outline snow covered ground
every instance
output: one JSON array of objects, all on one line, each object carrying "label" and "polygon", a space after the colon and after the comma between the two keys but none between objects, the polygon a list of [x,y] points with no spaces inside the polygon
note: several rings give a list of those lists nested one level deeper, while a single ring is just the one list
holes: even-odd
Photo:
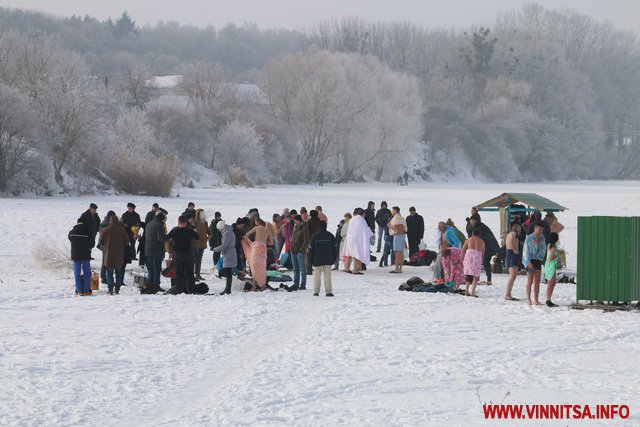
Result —
[{"label": "snow covered ground", "polygon": [[[320,426],[347,425],[395,426],[520,425],[603,425],[603,421],[524,421],[499,423],[484,420],[481,402],[572,404],[626,403],[632,412],[628,421],[614,420],[611,425],[640,424],[640,372],[637,365],[640,349],[639,314],[528,307],[523,303],[502,301],[506,276],[497,276],[494,287],[479,287],[479,300],[453,295],[398,292],[399,283],[410,276],[432,277],[429,268],[408,268],[402,277],[389,275],[386,269],[371,268],[364,277],[334,274],[334,298],[312,297],[312,292],[245,294],[235,287],[232,296],[141,296],[129,285],[120,296],[75,297],[69,273],[40,270],[31,252],[42,241],[66,243],[66,233],[92,200],[97,203],[102,217],[111,208],[122,214],[128,201],[134,201],[143,217],[155,199],[141,196],[0,199],[0,425],[191,426],[235,425]],[[497,185],[456,183],[402,187],[375,184],[328,186],[279,186],[249,189],[183,189],[180,197],[157,201],[169,211],[172,223],[190,200],[212,212],[219,209],[231,221],[255,206],[268,215],[288,207],[323,205],[333,231],[343,213],[372,200],[401,206],[404,212],[413,204],[426,219],[428,245],[434,244],[436,223],[449,217],[462,226],[470,207],[505,191],[536,192],[571,208],[559,218],[567,227],[562,237],[572,269],[576,258],[576,216],[596,214],[639,215],[640,182],[586,182]],[[558,284],[555,300],[564,306],[575,300],[575,285]],[[497,232],[498,214],[484,213],[483,220]],[[524,278],[519,278],[513,295],[523,297]],[[222,283],[211,276],[207,280],[213,291],[222,289]],[[208,273],[212,262],[208,251],[205,265]]]}]

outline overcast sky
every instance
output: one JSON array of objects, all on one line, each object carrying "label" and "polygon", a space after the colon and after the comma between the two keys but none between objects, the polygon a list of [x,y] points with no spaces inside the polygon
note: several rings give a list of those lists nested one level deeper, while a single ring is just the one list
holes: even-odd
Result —
[{"label": "overcast sky", "polygon": [[[371,20],[407,20],[431,26],[464,27],[471,23],[484,24],[492,22],[498,12],[512,9],[532,1],[509,0],[307,0],[70,0],[0,0],[0,6],[23,8],[44,11],[63,16],[90,14],[100,19],[119,16],[126,9],[139,24],[154,23],[160,20],[203,26],[210,24],[219,27],[229,22],[240,24],[244,22],[254,22],[263,28],[277,27],[295,29],[303,29],[319,21],[335,17],[356,16]],[[640,26],[640,0],[539,0],[536,2],[551,8],[572,9],[589,15],[599,20],[611,20],[620,28],[637,31]]]}]

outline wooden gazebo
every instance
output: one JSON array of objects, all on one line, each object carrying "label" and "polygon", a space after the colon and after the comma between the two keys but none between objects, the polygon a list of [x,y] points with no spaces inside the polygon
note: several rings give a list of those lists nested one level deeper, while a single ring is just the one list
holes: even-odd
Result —
[{"label": "wooden gazebo", "polygon": [[513,214],[522,213],[529,213],[537,211],[556,212],[561,212],[568,209],[546,198],[534,193],[504,193],[500,195],[476,206],[479,211],[495,211],[500,212],[500,224],[501,238],[503,239],[509,231],[511,226],[511,218]]}]

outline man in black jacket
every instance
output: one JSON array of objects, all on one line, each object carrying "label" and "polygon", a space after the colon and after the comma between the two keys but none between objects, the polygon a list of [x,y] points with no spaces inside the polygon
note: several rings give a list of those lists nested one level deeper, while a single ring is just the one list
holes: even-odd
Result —
[{"label": "man in black jacket", "polygon": [[100,218],[97,212],[98,207],[95,203],[91,203],[89,209],[82,214],[80,218],[84,224],[88,227],[91,232],[91,238],[95,245],[95,237],[99,231],[100,225]]},{"label": "man in black jacket", "polygon": [[308,255],[314,267],[314,296],[318,296],[320,291],[321,283],[321,274],[324,274],[325,289],[327,298],[333,296],[332,290],[331,273],[332,267],[335,262],[337,255],[337,247],[335,238],[331,233],[326,230],[327,224],[321,221],[320,230],[314,234],[310,241],[308,249]]},{"label": "man in black jacket", "polygon": [[159,207],[158,203],[154,203],[151,210],[146,214],[145,219],[145,226],[152,221],[153,221],[160,208]]},{"label": "man in black jacket", "polygon": [[375,204],[373,201],[369,201],[367,209],[365,211],[365,220],[367,224],[373,233],[375,234]]},{"label": "man in black jacket", "polygon": [[160,292],[164,291],[160,286],[160,281],[162,266],[162,262],[165,256],[165,231],[164,227],[165,215],[159,212],[154,219],[145,224],[144,245],[144,249],[146,265],[148,270],[148,276],[150,285],[150,289],[156,292]]},{"label": "man in black jacket", "polygon": [[136,255],[136,251],[135,247],[136,237],[132,231],[132,227],[140,225],[141,221],[139,214],[135,211],[136,205],[131,202],[127,204],[127,211],[123,213],[121,217],[121,221],[123,225],[126,229],[129,237],[130,257],[131,260],[137,260]]},{"label": "man in black jacket", "polygon": [[484,241],[485,245],[483,264],[487,278],[487,284],[492,285],[492,271],[491,260],[494,255],[500,253],[500,246],[493,233],[490,228],[480,221],[479,215],[475,214],[470,217],[469,225],[470,224],[472,228],[479,228],[480,233],[479,237]]},{"label": "man in black jacket", "polygon": [[193,292],[193,287],[195,283],[194,272],[194,255],[192,243],[193,239],[198,240],[199,234],[189,227],[187,219],[184,215],[178,218],[178,227],[173,228],[165,237],[165,240],[172,240],[173,244],[173,259],[176,273],[175,282],[178,293],[185,292],[189,294]]},{"label": "man in black jacket", "polygon": [[381,248],[384,238],[385,234],[388,234],[388,224],[392,217],[392,212],[388,209],[388,205],[386,201],[382,201],[380,206],[382,207],[376,212],[375,221],[378,226],[377,251],[378,253],[381,252]]},{"label": "man in black jacket", "polygon": [[[210,224],[211,236],[209,242],[210,249],[212,252],[214,248],[220,246],[222,243],[222,233],[217,229],[217,224],[222,220],[220,212],[215,212],[214,217]],[[214,266],[216,266],[221,256],[221,252],[215,252],[214,250],[213,255],[213,262]]]},{"label": "man in black jacket", "polygon": [[77,223],[68,234],[68,238],[71,243],[71,258],[73,262],[74,270],[76,294],[80,296],[90,295],[91,291],[90,287],[91,269],[90,265],[91,251],[94,245],[93,230],[80,218]]},{"label": "man in black jacket", "polygon": [[410,215],[406,218],[407,228],[407,234],[409,250],[409,257],[419,251],[419,246],[420,242],[424,237],[424,221],[422,216],[416,213],[416,207],[410,207],[409,211]]}]

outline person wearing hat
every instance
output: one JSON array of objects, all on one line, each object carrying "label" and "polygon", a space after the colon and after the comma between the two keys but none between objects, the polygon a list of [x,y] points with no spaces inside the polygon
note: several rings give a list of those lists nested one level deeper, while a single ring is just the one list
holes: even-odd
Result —
[{"label": "person wearing hat", "polygon": [[150,288],[155,292],[161,292],[165,291],[160,286],[162,265],[165,255],[165,222],[166,218],[163,213],[158,212],[151,221],[146,224],[145,231],[145,240],[144,245],[145,259],[148,272],[148,279]]},{"label": "person wearing hat", "polygon": [[[123,213],[121,217],[121,221],[127,231],[129,237],[130,257],[131,260],[137,260],[136,255],[135,242],[137,238],[137,233],[134,233],[133,227],[137,227],[141,224],[141,219],[139,215],[135,210],[137,206],[133,203],[129,202],[127,205],[127,211]],[[129,259],[127,256],[125,259]]]},{"label": "person wearing hat", "polygon": [[160,209],[158,203],[154,203],[151,210],[146,214],[145,219],[145,224],[151,223]]},{"label": "person wearing hat", "polygon": [[80,296],[90,295],[91,291],[90,287],[91,269],[90,265],[91,253],[94,243],[93,230],[80,218],[77,223],[68,234],[68,238],[71,243],[71,258],[73,263],[75,282],[75,293]]},{"label": "person wearing hat", "polygon": [[88,210],[83,213],[80,218],[84,224],[88,227],[91,232],[90,237],[93,243],[92,246],[93,247],[95,243],[95,238],[99,230],[101,221],[99,216],[97,213],[98,206],[94,203],[91,203]]},{"label": "person wearing hat", "polygon": [[220,254],[223,258],[221,275],[226,278],[226,288],[219,294],[221,295],[230,294],[233,275],[233,270],[237,265],[236,239],[232,227],[226,224],[224,220],[219,219],[216,225],[216,229],[221,235],[221,244],[211,249],[216,253]]},{"label": "person wearing hat", "polygon": [[193,202],[189,202],[187,207],[185,210],[182,214],[182,216],[186,217],[187,219],[191,218],[195,218],[196,212],[195,205]]}]

